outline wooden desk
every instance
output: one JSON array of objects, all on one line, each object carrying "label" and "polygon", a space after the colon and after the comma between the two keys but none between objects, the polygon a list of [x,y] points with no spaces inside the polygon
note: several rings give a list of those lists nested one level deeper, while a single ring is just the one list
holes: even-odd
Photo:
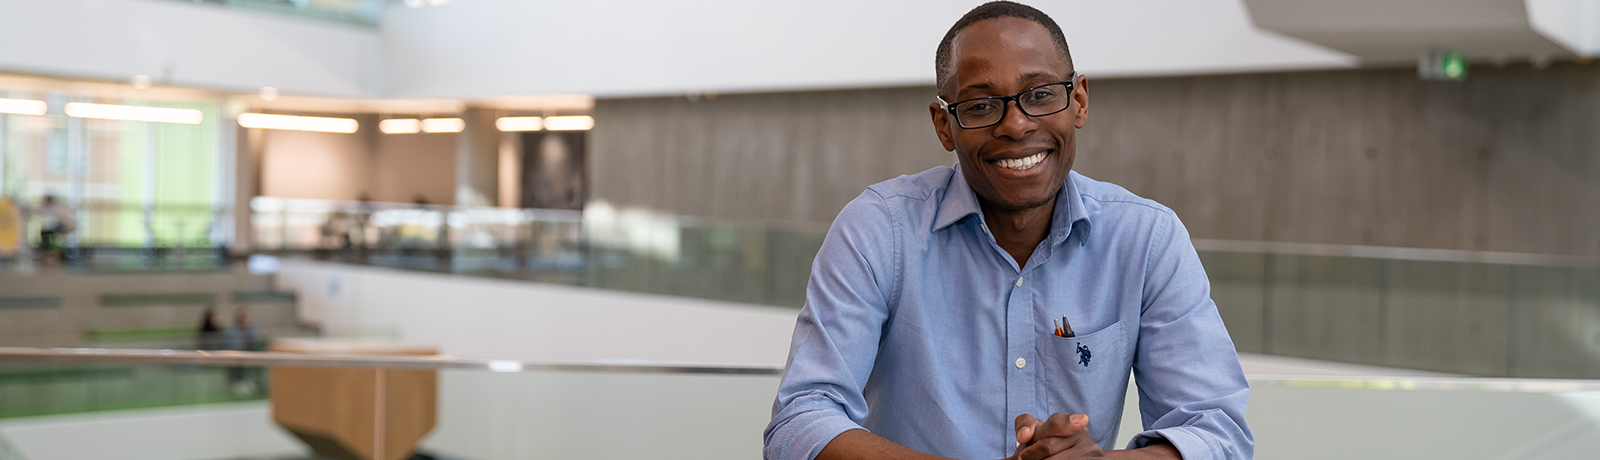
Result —
[{"label": "wooden desk", "polygon": [[[319,456],[339,460],[400,460],[410,457],[416,445],[435,425],[437,408],[437,370],[275,367],[270,371],[270,397],[274,421],[310,446]],[[352,355],[436,355],[436,347],[373,341],[303,339],[279,339],[272,342],[270,351],[296,353]]]}]

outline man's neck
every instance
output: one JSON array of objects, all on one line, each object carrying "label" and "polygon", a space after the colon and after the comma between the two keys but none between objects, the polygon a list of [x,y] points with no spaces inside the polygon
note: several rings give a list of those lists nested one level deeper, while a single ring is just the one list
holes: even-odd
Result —
[{"label": "man's neck", "polygon": [[1016,262],[1019,270],[1024,268],[1034,249],[1049,234],[1057,197],[1052,197],[1050,201],[1038,207],[1015,211],[1000,210],[980,198],[980,207],[989,230],[1001,248],[1010,254]]}]

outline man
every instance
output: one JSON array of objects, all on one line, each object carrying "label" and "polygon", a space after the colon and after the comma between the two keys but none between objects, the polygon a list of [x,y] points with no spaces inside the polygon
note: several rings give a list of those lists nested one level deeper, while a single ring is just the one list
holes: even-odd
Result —
[{"label": "man", "polygon": [[[1251,458],[1254,439],[1243,419],[1248,389],[1234,349],[1209,294],[1209,284],[1186,231],[1172,211],[1120,188],[1073,173],[1075,134],[1087,121],[1087,80],[1074,72],[1064,35],[1047,15],[1018,3],[994,2],[975,8],[949,29],[936,58],[938,98],[929,109],[942,146],[957,153],[957,168],[942,167],[873,185],[840,212],[817,256],[765,441],[769,459],[1082,458]],[[1130,373],[1137,378],[1144,427],[1123,450],[1101,451],[1115,439]]]}]

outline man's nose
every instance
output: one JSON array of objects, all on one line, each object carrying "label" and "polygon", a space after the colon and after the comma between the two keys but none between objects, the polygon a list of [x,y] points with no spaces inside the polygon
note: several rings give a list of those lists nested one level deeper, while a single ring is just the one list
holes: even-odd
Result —
[{"label": "man's nose", "polygon": [[1037,129],[1037,121],[1022,111],[1020,107],[1020,101],[1006,101],[1006,108],[1007,112],[999,124],[995,126],[994,136],[1017,140]]}]

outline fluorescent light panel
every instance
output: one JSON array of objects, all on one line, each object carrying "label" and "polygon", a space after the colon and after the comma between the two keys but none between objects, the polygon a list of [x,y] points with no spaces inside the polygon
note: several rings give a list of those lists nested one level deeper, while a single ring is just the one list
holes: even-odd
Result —
[{"label": "fluorescent light panel", "polygon": [[48,109],[48,105],[45,101],[0,98],[0,113],[28,115],[44,115]]},{"label": "fluorescent light panel", "polygon": [[421,122],[417,119],[387,119],[379,122],[379,127],[380,131],[386,134],[403,134],[416,133],[421,131]]},{"label": "fluorescent light panel", "polygon": [[594,124],[593,118],[589,116],[556,116],[544,118],[543,122],[544,128],[553,131],[580,130],[588,130],[593,128]]},{"label": "fluorescent light panel", "polygon": [[543,129],[543,118],[535,116],[521,116],[519,117],[502,117],[497,119],[496,126],[500,131],[510,132],[525,131],[538,131]]},{"label": "fluorescent light panel", "polygon": [[203,114],[200,110],[187,109],[152,107],[86,103],[74,102],[65,104],[63,110],[68,116],[84,118],[169,123],[190,124],[199,124],[203,119]]},{"label": "fluorescent light panel", "polygon": [[428,133],[457,133],[463,131],[465,124],[463,119],[459,118],[431,118],[427,119],[423,119],[420,124],[422,131]]},{"label": "fluorescent light panel", "polygon": [[238,116],[239,125],[246,128],[273,129],[339,133],[355,133],[359,128],[359,124],[356,119],[343,118],[282,115],[273,114],[243,113]]}]

